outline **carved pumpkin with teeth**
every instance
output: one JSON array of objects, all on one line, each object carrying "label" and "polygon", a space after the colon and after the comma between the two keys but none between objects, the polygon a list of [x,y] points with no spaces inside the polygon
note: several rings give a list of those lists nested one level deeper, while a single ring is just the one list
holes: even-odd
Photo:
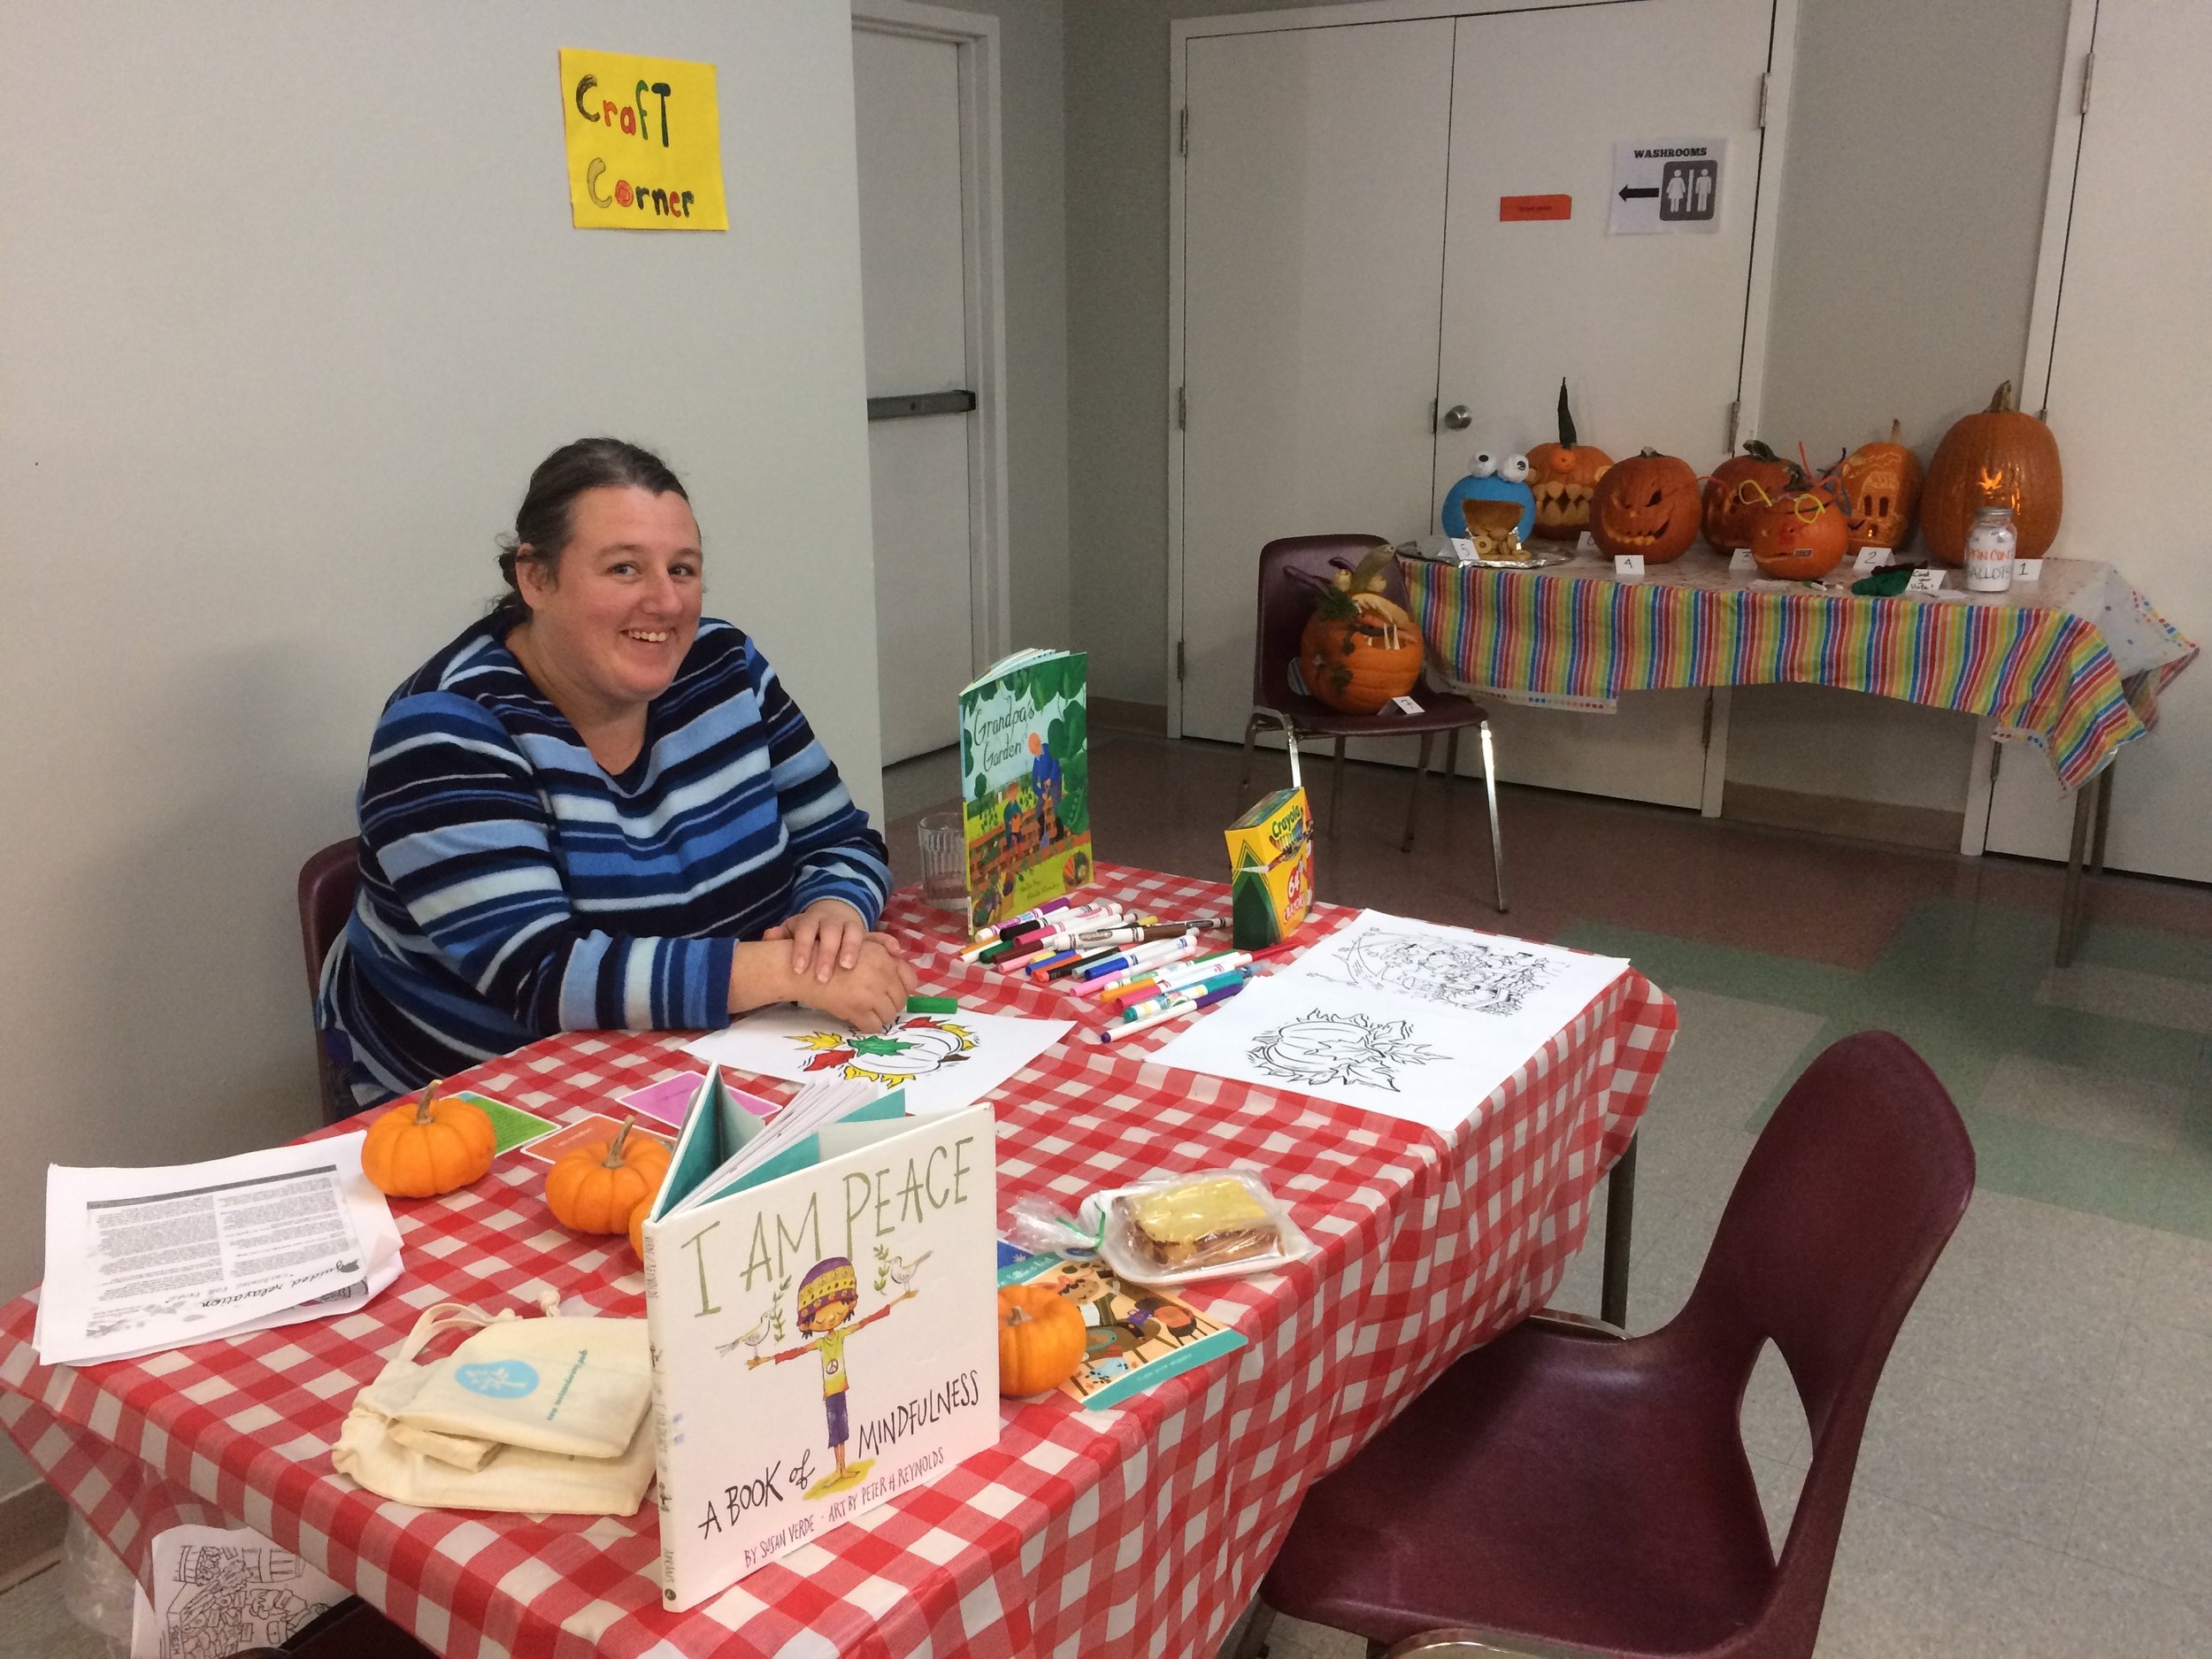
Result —
[{"label": "carved pumpkin with teeth", "polygon": [[1849,547],[1853,551],[1869,546],[1901,549],[1911,531],[1920,493],[1922,469],[1916,455],[1901,442],[1901,423],[1893,419],[1888,442],[1865,444],[1852,453],[1840,465],[1839,475],[1849,509]]},{"label": "carved pumpkin with teeth", "polygon": [[1648,566],[1678,558],[1698,534],[1700,524],[1699,482],[1694,470],[1684,461],[1647,449],[1639,456],[1614,464],[1597,482],[1591,503],[1589,528],[1600,549],[1609,557],[1640,554]]},{"label": "carved pumpkin with teeth", "polygon": [[1600,479],[1612,465],[1611,457],[1597,447],[1578,444],[1576,429],[1570,410],[1566,381],[1562,380],[1557,408],[1559,441],[1538,445],[1527,454],[1535,503],[1534,534],[1540,538],[1573,541],[1588,525],[1592,494]]}]

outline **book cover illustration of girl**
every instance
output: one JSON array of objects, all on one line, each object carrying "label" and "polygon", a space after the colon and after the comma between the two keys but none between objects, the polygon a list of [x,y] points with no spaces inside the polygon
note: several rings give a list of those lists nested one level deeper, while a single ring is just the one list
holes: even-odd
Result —
[{"label": "book cover illustration of girl", "polygon": [[808,1489],[804,1495],[809,1501],[831,1495],[859,1484],[873,1466],[873,1458],[848,1463],[847,1446],[850,1437],[847,1406],[848,1376],[843,1345],[853,1333],[886,1317],[894,1307],[918,1294],[910,1283],[902,1294],[869,1315],[855,1320],[859,1301],[856,1271],[849,1259],[835,1256],[818,1262],[802,1279],[797,1293],[797,1320],[802,1333],[811,1333],[813,1339],[773,1355],[757,1355],[748,1359],[748,1369],[796,1359],[810,1352],[818,1355],[821,1364],[827,1441],[834,1458],[834,1470]]}]

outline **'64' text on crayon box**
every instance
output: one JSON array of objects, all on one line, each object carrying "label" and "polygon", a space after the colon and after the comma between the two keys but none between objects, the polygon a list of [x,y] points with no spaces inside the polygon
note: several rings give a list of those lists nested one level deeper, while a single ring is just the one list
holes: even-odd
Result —
[{"label": "'64' text on crayon box", "polygon": [[1231,871],[1233,935],[1236,949],[1260,949],[1286,939],[1307,916],[1313,896],[1312,853],[1310,814],[1303,788],[1289,788],[1265,796],[1226,831]]}]

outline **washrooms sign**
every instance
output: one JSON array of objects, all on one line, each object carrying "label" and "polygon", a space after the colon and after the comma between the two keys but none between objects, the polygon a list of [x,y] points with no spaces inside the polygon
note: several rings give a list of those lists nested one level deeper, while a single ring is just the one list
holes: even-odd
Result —
[{"label": "washrooms sign", "polygon": [[1612,188],[1609,200],[1609,229],[1613,234],[1712,233],[1718,228],[1725,141],[1720,139],[1624,140],[1616,143]]}]

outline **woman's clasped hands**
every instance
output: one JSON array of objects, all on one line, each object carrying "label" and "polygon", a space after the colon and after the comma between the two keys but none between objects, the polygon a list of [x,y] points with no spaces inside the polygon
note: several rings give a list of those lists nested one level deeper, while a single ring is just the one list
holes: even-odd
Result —
[{"label": "woman's clasped hands", "polygon": [[790,977],[789,999],[828,1013],[863,1032],[884,1031],[904,1011],[906,1000],[918,987],[918,979],[895,937],[870,928],[858,910],[840,899],[820,899],[765,933],[763,942],[789,941],[786,971]]}]

